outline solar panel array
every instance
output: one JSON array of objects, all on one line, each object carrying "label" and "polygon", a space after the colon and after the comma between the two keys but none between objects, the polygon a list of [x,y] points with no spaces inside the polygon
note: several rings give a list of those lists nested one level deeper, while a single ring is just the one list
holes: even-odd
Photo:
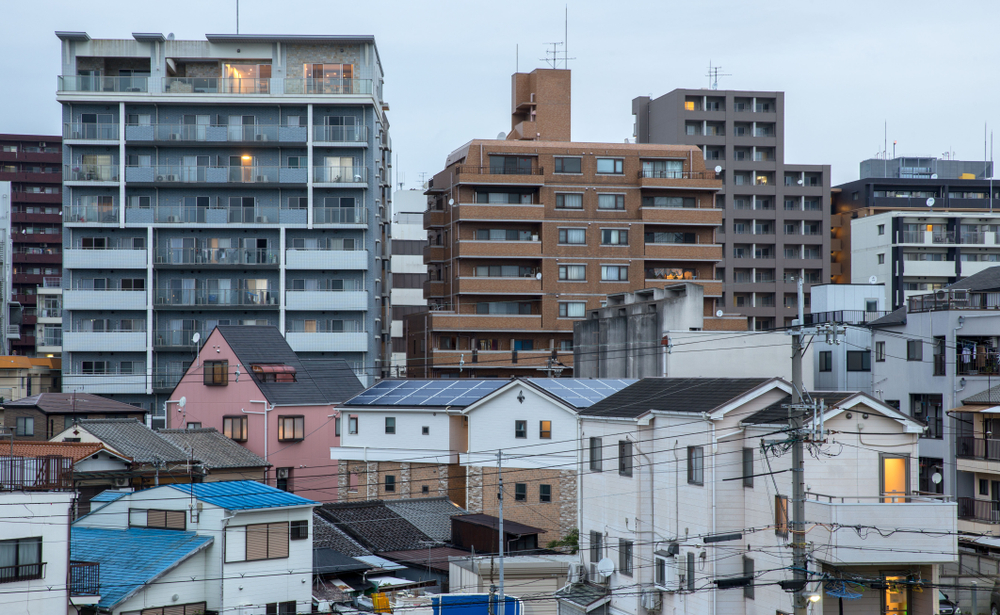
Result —
[{"label": "solar panel array", "polygon": [[586,408],[627,387],[638,381],[634,379],[620,379],[616,380],[604,379],[579,379],[531,378],[530,382],[545,390],[556,397],[577,408]]},{"label": "solar panel array", "polygon": [[[495,379],[479,379],[457,380],[436,379],[432,380],[383,380],[345,403],[351,406],[445,406],[464,407],[472,404],[509,383],[509,380]],[[529,378],[528,381],[538,386],[554,396],[577,408],[586,408],[637,381],[631,380]]]}]

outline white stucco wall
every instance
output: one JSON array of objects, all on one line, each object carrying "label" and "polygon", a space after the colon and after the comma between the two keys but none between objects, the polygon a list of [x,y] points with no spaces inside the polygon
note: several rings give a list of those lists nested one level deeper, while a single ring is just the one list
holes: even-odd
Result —
[{"label": "white stucco wall", "polygon": [[66,613],[69,597],[66,585],[69,562],[69,526],[72,500],[75,494],[71,492],[41,492],[35,493],[5,492],[0,494],[0,540],[40,537],[42,541],[42,560],[45,564],[43,579],[13,582],[0,585],[0,610],[8,614],[21,613]]}]

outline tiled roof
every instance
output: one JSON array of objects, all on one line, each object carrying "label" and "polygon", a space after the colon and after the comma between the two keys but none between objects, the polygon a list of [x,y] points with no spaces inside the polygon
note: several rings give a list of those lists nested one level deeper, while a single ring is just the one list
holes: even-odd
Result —
[{"label": "tiled roof", "polygon": [[131,418],[122,418],[118,419],[85,419],[78,421],[81,427],[112,449],[130,457],[136,462],[143,463],[185,462],[189,459],[187,453],[149,428],[137,419]]},{"label": "tiled roof", "polygon": [[243,510],[273,508],[296,506],[314,506],[318,503],[264,484],[253,481],[245,480],[241,481],[226,481],[186,484],[172,484],[168,486],[198,499],[228,510]]},{"label": "tiled roof", "polygon": [[907,309],[905,306],[895,310],[884,316],[867,323],[871,327],[893,326],[906,324]]},{"label": "tiled roof", "polygon": [[265,460],[246,448],[231,439],[226,437],[214,428],[200,428],[196,429],[161,429],[155,432],[184,451],[190,452],[191,456],[209,469],[240,468],[262,468],[269,465]]},{"label": "tiled roof", "polygon": [[[54,442],[14,440],[13,445],[13,456],[24,457],[59,456],[71,458],[75,463],[103,450],[113,454],[100,442],[89,443],[83,442]],[[5,448],[0,445],[0,452]]]},{"label": "tiled roof", "polygon": [[350,557],[371,556],[371,552],[336,526],[333,522],[328,520],[314,511],[313,516],[313,549],[329,549]]},{"label": "tiled roof", "polygon": [[963,399],[963,403],[975,405],[996,405],[1000,404],[1000,384],[979,393]]},{"label": "tiled roof", "polygon": [[444,546],[402,551],[386,552],[380,554],[385,558],[416,567],[426,567],[447,572],[449,568],[449,557],[469,557],[470,553],[457,548]]},{"label": "tiled roof", "polygon": [[343,554],[333,549],[317,548],[313,548],[313,570],[314,574],[340,574],[368,570],[372,568],[372,566]]},{"label": "tiled roof", "polygon": [[1000,266],[995,266],[976,273],[948,286],[949,289],[966,289],[972,291],[993,291],[1000,290]]},{"label": "tiled roof", "polygon": [[[362,391],[364,387],[346,362],[341,359],[324,359],[301,361],[288,344],[278,328],[273,326],[255,326],[219,325],[217,329],[238,358],[245,373],[249,374],[269,402],[281,405],[323,405],[340,403]],[[250,367],[255,364],[281,364],[296,368],[296,382],[262,382]]]},{"label": "tiled roof", "polygon": [[141,408],[93,394],[79,393],[41,393],[11,402],[5,402],[3,407],[16,408],[34,408],[44,413],[51,414],[84,414],[95,413],[99,414],[116,413],[130,413],[135,414],[144,412]]},{"label": "tiled roof", "polygon": [[212,543],[212,537],[184,531],[141,528],[132,528],[121,530],[72,526],[71,531],[71,561],[99,563],[99,587],[101,599],[97,606],[106,609],[111,609],[180,563]]},{"label": "tiled roof", "polygon": [[[740,421],[747,424],[782,424],[788,421],[788,408],[784,407],[792,403],[792,397],[788,395],[768,407]],[[834,392],[820,391],[818,392],[810,392],[810,396],[817,401],[823,399],[827,408],[834,407],[842,401],[857,394],[854,392],[846,392],[840,391]]]},{"label": "tiled roof", "polygon": [[730,401],[762,385],[770,380],[766,378],[646,378],[610,396],[588,408],[580,410],[580,415],[589,416],[635,418],[651,410],[699,413],[712,411]]},{"label": "tiled roof", "polygon": [[[499,530],[499,518],[495,516],[486,514],[467,514],[453,517],[453,522],[457,521],[487,527],[494,530]],[[539,534],[546,533],[546,530],[505,519],[504,522],[504,533],[524,535],[531,534]]]},{"label": "tiled roof", "polygon": [[324,504],[317,512],[374,553],[415,549],[427,546],[427,542],[434,540],[401,516],[387,507],[383,501],[371,500],[371,501]]},{"label": "tiled roof", "polygon": [[458,514],[464,514],[468,512],[452,502],[446,497],[435,497],[431,498],[417,498],[383,501],[387,507],[408,521],[421,531],[433,539],[442,542],[447,542],[451,540],[451,517]]}]

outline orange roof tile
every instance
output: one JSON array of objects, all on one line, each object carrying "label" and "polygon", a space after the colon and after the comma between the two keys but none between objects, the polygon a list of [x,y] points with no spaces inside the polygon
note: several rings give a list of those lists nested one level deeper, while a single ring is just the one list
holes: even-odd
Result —
[{"label": "orange roof tile", "polygon": [[[13,456],[21,457],[63,456],[71,458],[75,463],[105,449],[112,454],[119,455],[106,447],[101,443],[61,442],[23,441],[13,441]],[[0,455],[9,453],[11,448],[0,442]]]}]

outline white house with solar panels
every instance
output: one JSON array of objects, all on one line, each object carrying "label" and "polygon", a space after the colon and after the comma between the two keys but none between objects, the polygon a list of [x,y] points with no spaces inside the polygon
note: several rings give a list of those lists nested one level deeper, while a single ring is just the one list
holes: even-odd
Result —
[{"label": "white house with solar panels", "polygon": [[472,513],[497,514],[497,452],[502,450],[504,518],[547,530],[543,541],[558,539],[577,526],[577,428],[579,411],[636,382],[632,380],[518,378],[510,380],[486,379],[384,380],[339,406],[341,446],[331,448],[331,459],[339,461],[340,501],[446,496]]}]

